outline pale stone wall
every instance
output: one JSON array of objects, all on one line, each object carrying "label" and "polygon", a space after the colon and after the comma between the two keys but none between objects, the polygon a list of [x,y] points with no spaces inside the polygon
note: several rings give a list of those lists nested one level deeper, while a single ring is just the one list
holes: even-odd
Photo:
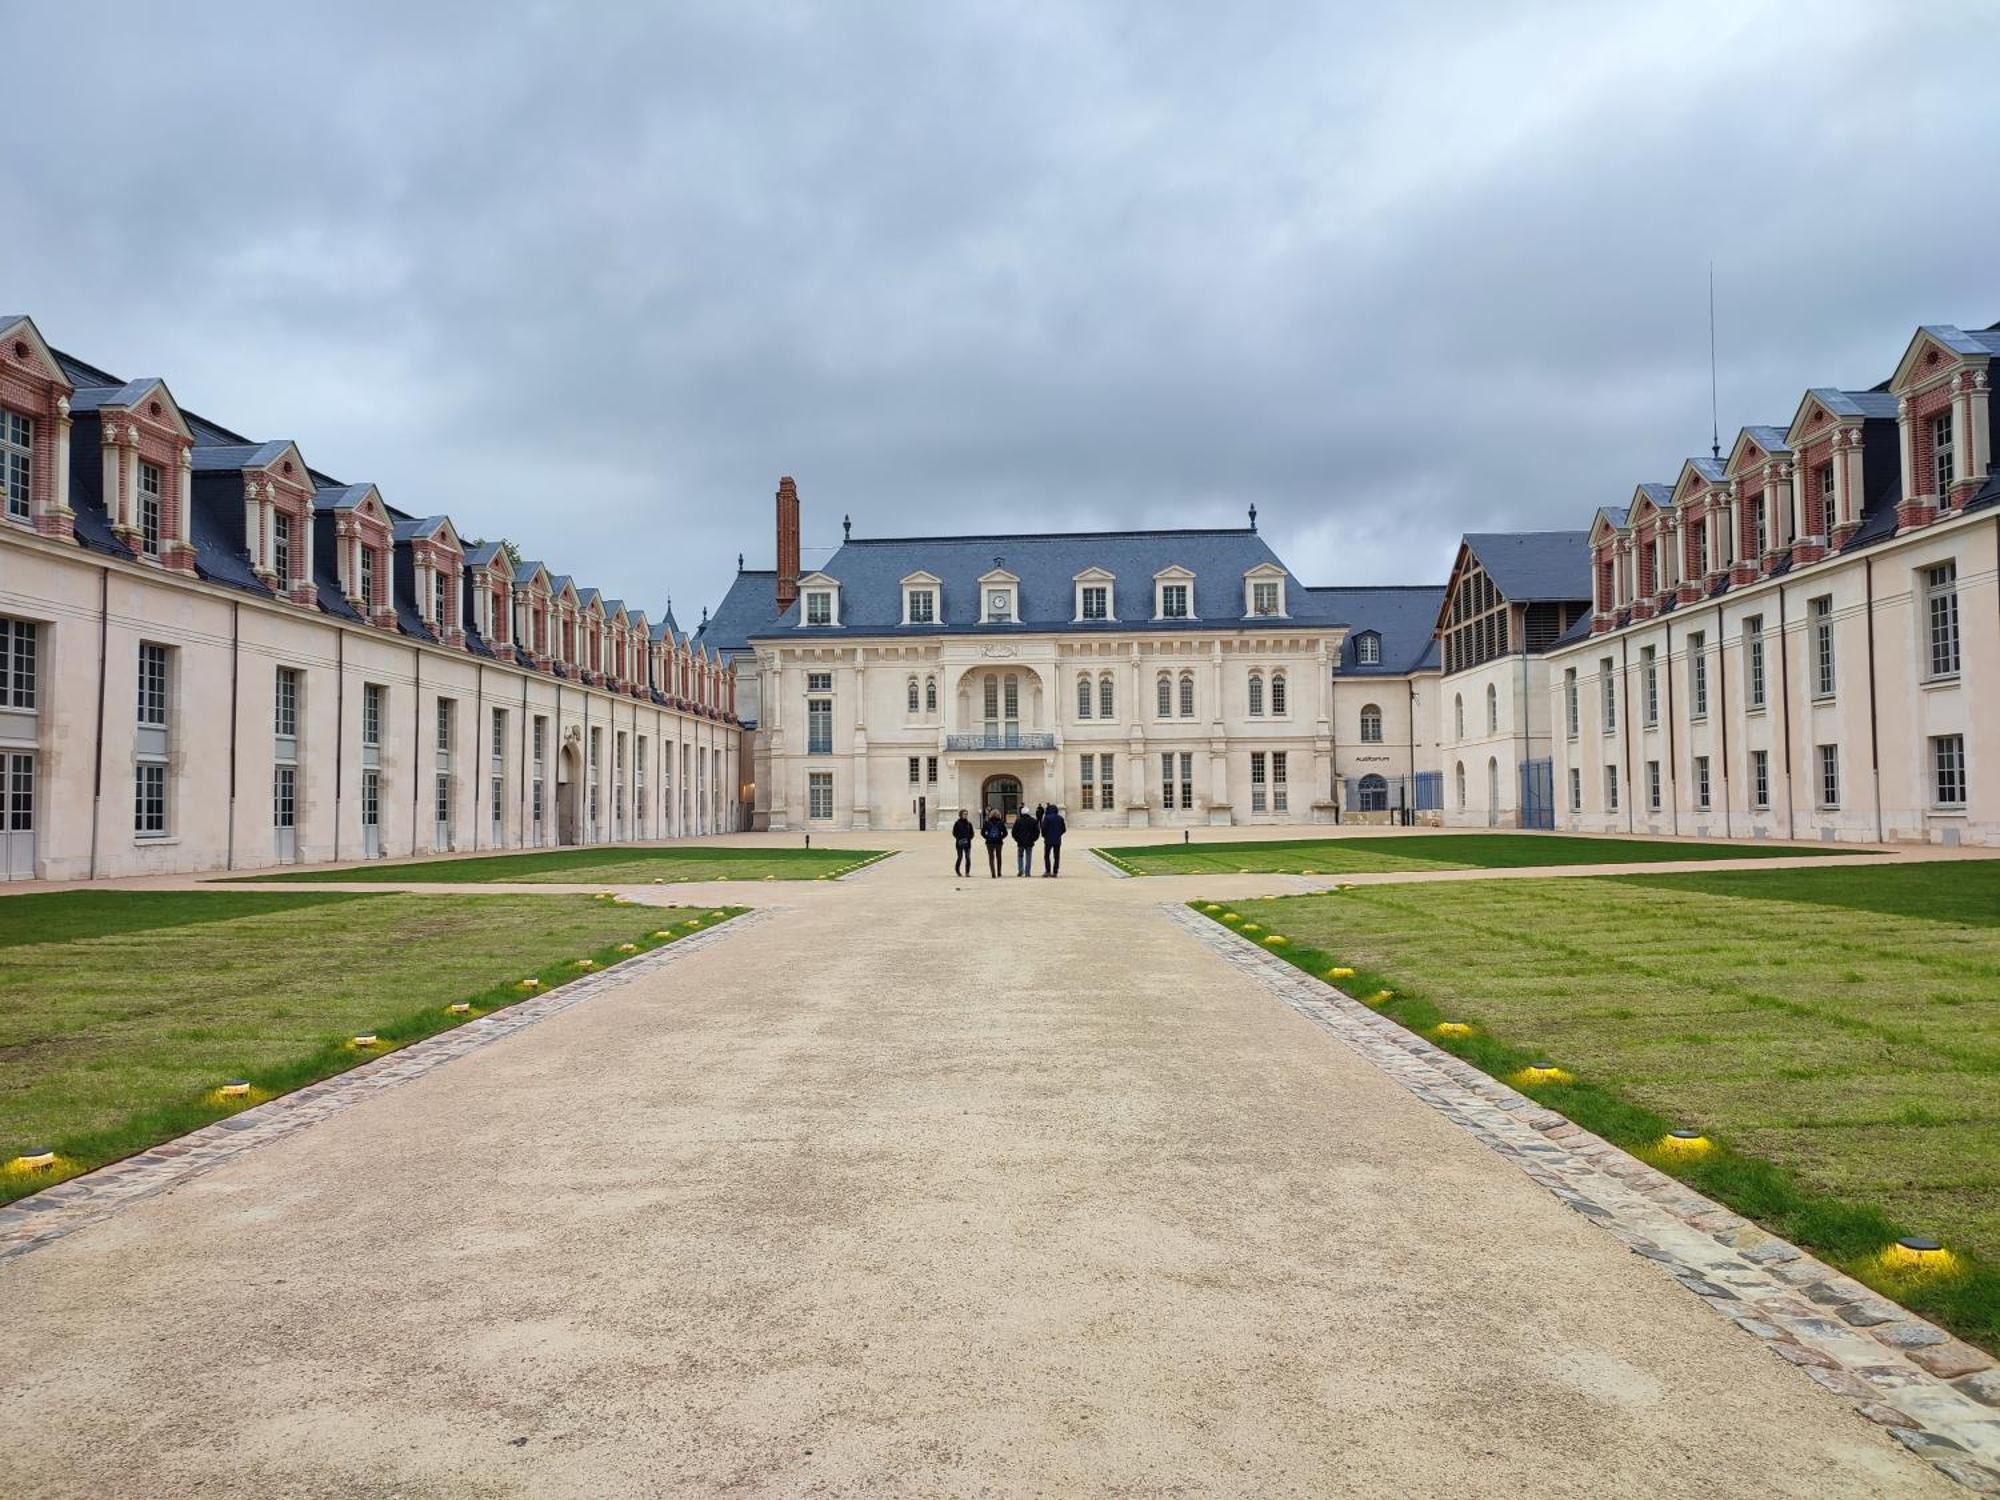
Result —
[{"label": "pale stone wall", "polygon": [[[1442,678],[1439,685],[1441,721],[1440,761],[1444,776],[1444,821],[1445,826],[1514,828],[1521,825],[1521,763],[1550,755],[1547,659],[1518,652]],[[1488,718],[1489,688],[1496,713],[1493,721]]]}]

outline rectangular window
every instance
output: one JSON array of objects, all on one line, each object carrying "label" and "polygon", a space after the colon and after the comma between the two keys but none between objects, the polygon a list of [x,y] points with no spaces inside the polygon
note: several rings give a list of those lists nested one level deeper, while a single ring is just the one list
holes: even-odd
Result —
[{"label": "rectangular window", "polygon": [[0,490],[5,496],[5,514],[11,519],[28,520],[32,511],[32,464],[33,422],[31,418],[9,410],[0,409]]},{"label": "rectangular window", "polygon": [[1743,623],[1743,641],[1746,666],[1746,681],[1745,686],[1747,705],[1751,711],[1762,711],[1766,705],[1765,648],[1761,616],[1750,616]]},{"label": "rectangular window", "polygon": [[1963,735],[1954,734],[1931,738],[1934,803],[1941,808],[1962,808],[1968,799]]},{"label": "rectangular window", "polygon": [[910,786],[915,787],[920,786],[921,764],[921,757],[911,755],[908,759],[908,778]]},{"label": "rectangular window", "polygon": [[454,700],[439,698],[436,704],[436,749],[441,752],[449,752],[453,746],[453,722]]},{"label": "rectangular window", "polygon": [[926,783],[933,788],[937,785],[939,761],[937,756],[933,755],[926,758]]},{"label": "rectangular window", "polygon": [[1705,654],[1705,633],[1694,632],[1689,635],[1687,644],[1691,707],[1691,717],[1697,720],[1704,719],[1708,712],[1708,678]]},{"label": "rectangular window", "polygon": [[447,613],[447,578],[441,570],[434,570],[432,574],[432,621],[441,633],[450,623]]},{"label": "rectangular window", "polygon": [[288,514],[281,511],[273,513],[273,548],[274,568],[280,587],[287,585],[293,577],[291,565],[291,519]]},{"label": "rectangular window", "polygon": [[1769,751],[1758,749],[1750,752],[1751,788],[1751,805],[1754,809],[1763,810],[1770,808]]},{"label": "rectangular window", "polygon": [[1107,811],[1113,807],[1114,775],[1114,755],[1106,752],[1099,757],[1099,784],[1100,806]]},{"label": "rectangular window", "polygon": [[1085,811],[1094,810],[1095,802],[1095,772],[1096,756],[1092,754],[1080,757],[1080,808]]},{"label": "rectangular window", "polygon": [[1930,441],[1935,491],[1941,505],[1946,503],[1950,486],[1955,475],[1952,418],[1949,411],[1930,418]]},{"label": "rectangular window", "polygon": [[1657,726],[1659,719],[1659,701],[1657,663],[1657,648],[1648,646],[1642,649],[1642,678],[1644,722],[1648,727]]},{"label": "rectangular window", "polygon": [[168,832],[166,779],[167,767],[163,761],[140,761],[135,768],[135,835],[142,837],[162,837]]},{"label": "rectangular window", "polygon": [[158,467],[141,462],[138,467],[139,478],[138,517],[143,550],[147,555],[158,556],[161,544],[161,519],[162,473]]},{"label": "rectangular window", "polygon": [[1566,669],[1564,677],[1564,700],[1566,735],[1569,740],[1577,740],[1580,730],[1579,698],[1577,670],[1573,667]]},{"label": "rectangular window", "polygon": [[1267,780],[1266,757],[1265,752],[1252,752],[1251,757],[1251,809],[1253,813],[1265,811],[1267,802]]},{"label": "rectangular window", "polygon": [[817,820],[827,820],[833,817],[833,778],[831,772],[815,772],[809,774],[809,818]]},{"label": "rectangular window", "polygon": [[1662,787],[1661,764],[1658,760],[1650,760],[1646,762],[1647,782],[1647,801],[1649,811],[1656,812],[1660,811],[1662,806]]},{"label": "rectangular window", "polygon": [[1821,699],[1830,698],[1835,694],[1836,681],[1835,645],[1831,595],[1815,597],[1809,605],[1814,668],[1814,697]]},{"label": "rectangular window", "polygon": [[380,770],[369,768],[361,772],[361,823],[364,828],[372,829],[380,827]]},{"label": "rectangular window", "polygon": [[1278,751],[1272,753],[1272,804],[1274,812],[1284,812],[1288,810],[1288,752]]},{"label": "rectangular window", "polygon": [[151,728],[164,728],[167,724],[168,696],[168,647],[149,643],[141,643],[138,657],[137,724]]},{"label": "rectangular window", "polygon": [[1959,617],[1955,561],[1924,569],[1928,650],[1928,678],[1932,680],[1957,677],[1961,671]]},{"label": "rectangular window", "polygon": [[1102,585],[1085,585],[1081,591],[1081,618],[1088,620],[1104,620],[1108,618],[1108,589]]},{"label": "rectangular window", "polygon": [[1619,807],[1619,781],[1617,764],[1609,763],[1604,766],[1607,810],[1615,812]]},{"label": "rectangular window", "polygon": [[31,712],[36,709],[38,626],[31,622],[0,617],[0,708]]},{"label": "rectangular window", "polygon": [[449,773],[441,771],[435,774],[434,787],[434,819],[439,832],[439,838],[443,839],[451,821],[451,779]]},{"label": "rectangular window", "polygon": [[1171,619],[1182,619],[1188,617],[1188,585],[1179,583],[1170,583],[1161,585],[1161,617]]},{"label": "rectangular window", "polygon": [[382,741],[382,727],[384,710],[385,690],[382,685],[370,683],[363,686],[362,709],[361,742],[364,747],[380,749]]},{"label": "rectangular window", "polygon": [[1160,757],[1161,767],[1161,800],[1163,809],[1171,811],[1175,808],[1176,802],[1175,767],[1176,759],[1174,752],[1163,752]]},{"label": "rectangular window", "polygon": [[296,801],[297,767],[290,764],[281,764],[274,767],[273,782],[273,826],[278,829],[293,829],[296,825]]},{"label": "rectangular window", "polygon": [[275,669],[274,733],[282,738],[296,738],[298,732],[299,670],[282,667]]},{"label": "rectangular window", "polygon": [[829,590],[812,590],[806,594],[806,623],[811,626],[830,626],[832,610],[831,606],[832,596]]},{"label": "rectangular window", "polygon": [[1180,805],[1183,810],[1190,810],[1194,807],[1193,756],[1191,752],[1183,752],[1180,756]]},{"label": "rectangular window", "polygon": [[1747,561],[1758,561],[1768,547],[1768,515],[1764,496],[1760,493],[1749,501],[1752,532],[1752,551]]},{"label": "rectangular window", "polygon": [[375,558],[374,549],[365,544],[358,548],[360,573],[359,582],[359,595],[365,608],[373,609],[375,601]]},{"label": "rectangular window", "polygon": [[833,749],[832,710],[833,706],[831,698],[815,697],[807,700],[808,754],[831,754]]},{"label": "rectangular window", "polygon": [[1570,767],[1568,771],[1569,805],[1572,812],[1580,812],[1582,807],[1582,788],[1580,768]]},{"label": "rectangular window", "polygon": [[1833,744],[1822,744],[1817,747],[1818,754],[1820,807],[1829,809],[1838,807],[1840,799],[1839,763],[1838,746]]},{"label": "rectangular window", "polygon": [[1252,613],[1257,616],[1275,616],[1278,612],[1278,584],[1274,581],[1260,581],[1253,584],[1252,588],[1253,608]]},{"label": "rectangular window", "polygon": [[1813,534],[1822,537],[1829,536],[1837,521],[1835,466],[1830,462],[1821,466],[1818,474],[1819,523]]},{"label": "rectangular window", "polygon": [[1602,723],[1604,731],[1611,732],[1617,729],[1617,702],[1614,658],[1606,657],[1601,659],[1600,672]]},{"label": "rectangular window", "polygon": [[909,598],[909,618],[911,623],[933,623],[935,619],[934,601],[935,597],[933,591],[927,589],[911,590]]},{"label": "rectangular window", "polygon": [[1707,811],[1711,806],[1710,758],[1706,755],[1698,755],[1693,758],[1693,771],[1695,806],[1697,810]]}]

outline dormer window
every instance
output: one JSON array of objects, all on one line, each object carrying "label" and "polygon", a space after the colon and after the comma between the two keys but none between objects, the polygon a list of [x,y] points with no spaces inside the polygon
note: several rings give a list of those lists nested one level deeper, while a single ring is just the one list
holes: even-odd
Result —
[{"label": "dormer window", "polygon": [[979,577],[981,624],[1010,624],[1018,622],[1020,615],[1018,592],[1020,579],[1000,566]]},{"label": "dormer window", "polygon": [[1182,583],[1166,583],[1161,585],[1160,616],[1167,619],[1185,619],[1189,617],[1189,585]]},{"label": "dormer window", "polygon": [[1935,494],[1941,503],[1947,501],[1955,474],[1952,413],[1948,411],[1930,418],[1930,444]]},{"label": "dormer window", "polygon": [[32,517],[33,419],[16,412],[0,408],[0,490],[5,496],[5,513],[8,518],[25,521]]},{"label": "dormer window", "polygon": [[274,568],[281,587],[289,586],[292,580],[291,517],[283,511],[274,511],[272,519],[272,530]]},{"label": "dormer window", "polygon": [[1108,598],[1110,589],[1104,585],[1084,585],[1081,590],[1079,615],[1083,620],[1102,621],[1109,618]]},{"label": "dormer window", "polygon": [[935,622],[935,594],[933,590],[926,588],[912,590],[909,596],[909,622],[915,624],[927,624]]},{"label": "dormer window", "polygon": [[432,574],[432,622],[440,631],[447,626],[447,586],[444,573],[434,570]]},{"label": "dormer window", "polygon": [[138,518],[143,550],[147,556],[158,556],[161,544],[162,472],[157,466],[142,462],[138,465],[139,481],[139,497]]},{"label": "dormer window", "polygon": [[986,599],[987,615],[990,621],[998,623],[1008,623],[1013,621],[1015,615],[1012,592],[1005,588],[996,588],[988,591]]},{"label": "dormer window", "polygon": [[805,623],[810,626],[829,626],[832,621],[832,593],[827,590],[812,590],[805,595]]},{"label": "dormer window", "polygon": [[1259,581],[1252,585],[1253,597],[1252,614],[1258,616],[1273,616],[1279,612],[1279,588],[1275,582]]},{"label": "dormer window", "polygon": [[1247,570],[1244,576],[1245,585],[1244,608],[1246,616],[1257,618],[1282,618],[1286,615],[1285,573],[1279,566],[1267,562]]},{"label": "dormer window", "polygon": [[823,573],[813,572],[800,580],[800,626],[812,628],[836,628],[840,625],[839,592],[839,581]]},{"label": "dormer window", "polygon": [[375,549],[363,543],[358,549],[359,561],[359,596],[365,608],[372,608],[376,597],[375,588]]},{"label": "dormer window", "polygon": [[1381,645],[1379,635],[1373,632],[1365,632],[1357,637],[1356,648],[1357,665],[1379,665],[1381,660]]}]

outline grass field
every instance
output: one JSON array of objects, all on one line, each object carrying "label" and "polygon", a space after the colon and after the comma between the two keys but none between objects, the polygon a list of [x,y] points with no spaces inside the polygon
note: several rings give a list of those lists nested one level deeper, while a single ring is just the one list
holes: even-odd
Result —
[{"label": "grass field", "polygon": [[392,881],[414,883],[586,883],[629,884],[717,880],[794,880],[836,876],[887,856],[878,850],[689,846],[567,847],[525,853],[391,863],[371,863],[305,873],[278,873],[234,878],[227,883]]},{"label": "grass field", "polygon": [[[0,1163],[31,1147],[54,1147],[61,1158],[56,1171],[0,1171],[0,1202],[165,1140],[245,1107],[578,977],[577,958],[605,968],[623,959],[625,942],[644,952],[714,924],[709,908],[647,908],[581,896],[465,896],[227,891],[171,893],[93,891],[0,897]],[[253,1083],[249,1098],[223,1102],[213,1090],[232,1077]],[[355,1050],[349,1039],[367,1031],[382,1038],[373,1050]],[[452,1017],[444,1007],[470,1001],[471,1014]]]},{"label": "grass field", "polygon": [[[1321,976],[1334,963],[1360,971],[1340,986],[1357,997],[1393,992],[1378,1008],[1419,1031],[1448,1019],[1472,1024],[1472,1035],[1435,1041],[1987,1347],[2000,1347],[2000,861],[1957,861],[1894,867],[1739,871],[1373,887],[1223,907],[1290,942],[1279,952]],[[1915,1280],[1878,1259],[1896,1233],[1935,1233],[1960,1255],[1953,1275]],[[1668,1127],[1704,1130],[1722,1148],[1691,1162],[1656,1149]],[[1574,1081],[1537,1085],[1516,1071],[1538,1057],[1557,1063]]]},{"label": "grass field", "polygon": [[1133,874],[1285,873],[1331,875],[1479,868],[1498,868],[1725,859],[1755,859],[1864,851],[1815,846],[1809,849],[1734,841],[1695,842],[1583,837],[1542,833],[1391,834],[1362,837],[1121,846],[1096,850]]}]

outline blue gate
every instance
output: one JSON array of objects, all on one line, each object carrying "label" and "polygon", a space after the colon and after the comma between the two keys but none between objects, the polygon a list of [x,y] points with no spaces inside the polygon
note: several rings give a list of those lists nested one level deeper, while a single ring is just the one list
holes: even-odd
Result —
[{"label": "blue gate", "polygon": [[1520,809],[1519,826],[1525,829],[1554,829],[1552,758],[1523,761],[1520,766]]},{"label": "blue gate", "polygon": [[1414,810],[1419,811],[1441,811],[1443,807],[1443,772],[1417,772],[1414,776]]}]

